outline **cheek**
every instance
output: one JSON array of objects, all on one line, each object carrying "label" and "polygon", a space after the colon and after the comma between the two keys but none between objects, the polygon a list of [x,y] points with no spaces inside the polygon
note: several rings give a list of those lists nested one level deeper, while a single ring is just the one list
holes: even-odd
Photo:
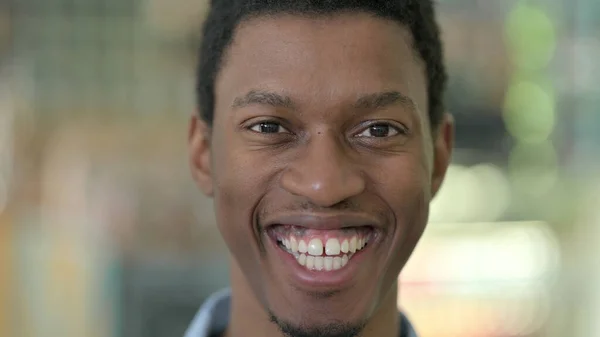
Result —
[{"label": "cheek", "polygon": [[402,257],[409,255],[419,239],[426,225],[428,217],[430,196],[430,178],[426,166],[422,165],[420,160],[404,160],[395,164],[396,169],[394,174],[389,173],[385,175],[386,179],[382,181],[382,185],[385,190],[382,194],[387,196],[386,200],[393,212],[396,220],[395,236],[398,252]]},{"label": "cheek", "polygon": [[386,270],[382,279],[382,288],[386,289],[398,281],[398,276],[406,264],[421,237],[427,223],[429,199],[429,180],[426,168],[416,156],[410,156],[396,162],[392,165],[395,169],[384,174],[379,182],[381,187],[381,193],[394,215],[396,224],[390,238],[391,249],[386,257]]},{"label": "cheek", "polygon": [[[214,170],[214,205],[219,229],[225,242],[241,266],[246,265],[251,259],[258,259],[259,252],[257,242],[259,242],[257,232],[254,227],[254,210],[266,190],[269,165],[255,163],[251,154],[237,152],[230,147],[224,146],[216,150],[219,155],[214,158],[213,166]],[[220,143],[227,145],[226,141]]]},{"label": "cheek", "polygon": [[412,213],[417,205],[428,204],[430,197],[430,192],[431,178],[426,163],[425,165],[426,158],[406,153],[406,157],[396,158],[392,161],[378,165],[379,169],[375,178],[379,187],[382,191],[381,194],[386,196],[387,202],[396,214],[398,216],[408,213]]},{"label": "cheek", "polygon": [[400,179],[402,183],[402,188],[397,201],[399,213],[397,216],[404,221],[402,223],[406,226],[417,226],[422,223],[426,222],[426,220],[430,198],[430,188],[431,180],[427,171],[421,166],[417,167],[414,167],[412,174]]}]

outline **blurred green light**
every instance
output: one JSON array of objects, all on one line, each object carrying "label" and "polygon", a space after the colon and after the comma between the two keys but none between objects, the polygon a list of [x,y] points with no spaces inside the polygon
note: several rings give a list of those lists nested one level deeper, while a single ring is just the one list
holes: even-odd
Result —
[{"label": "blurred green light", "polygon": [[548,139],[554,129],[556,120],[555,111],[555,95],[536,83],[525,81],[518,81],[510,86],[506,95],[504,111],[504,118],[508,131],[518,140],[528,142],[540,142]]},{"label": "blurred green light", "polygon": [[505,31],[506,36],[511,58],[518,67],[533,70],[537,70],[546,67],[552,59],[556,46],[556,36],[555,27],[551,19],[542,9],[532,5],[519,2],[509,14],[506,22]]},{"label": "blurred green light", "polygon": [[558,159],[557,154],[553,146],[549,141],[537,144],[521,144],[516,146],[510,154],[509,163],[509,176],[514,188],[526,194],[534,196],[541,196],[550,190],[558,180]]}]

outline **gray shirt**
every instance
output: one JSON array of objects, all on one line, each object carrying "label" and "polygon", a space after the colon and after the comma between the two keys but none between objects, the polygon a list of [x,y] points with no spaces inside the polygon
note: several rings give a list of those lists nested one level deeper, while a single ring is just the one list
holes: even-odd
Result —
[{"label": "gray shirt", "polygon": [[[210,337],[217,336],[224,331],[228,324],[229,320],[231,294],[229,289],[224,289],[210,296],[200,309],[183,337]],[[400,312],[401,326],[399,337],[417,337],[416,333],[407,318]]]}]

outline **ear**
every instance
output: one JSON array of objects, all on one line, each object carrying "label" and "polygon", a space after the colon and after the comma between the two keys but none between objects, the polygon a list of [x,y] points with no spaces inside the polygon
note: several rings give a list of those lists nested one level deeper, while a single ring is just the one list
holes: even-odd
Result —
[{"label": "ear", "polygon": [[445,177],[449,164],[450,166],[451,157],[454,145],[454,119],[452,115],[448,113],[445,113],[442,121],[435,131],[434,134],[434,159],[432,176],[431,197],[435,197],[441,186]]},{"label": "ear", "polygon": [[207,123],[196,115],[193,115],[190,120],[188,133],[189,159],[190,167],[192,175],[198,186],[207,196],[212,197],[213,195],[213,188],[211,164],[210,128]]}]

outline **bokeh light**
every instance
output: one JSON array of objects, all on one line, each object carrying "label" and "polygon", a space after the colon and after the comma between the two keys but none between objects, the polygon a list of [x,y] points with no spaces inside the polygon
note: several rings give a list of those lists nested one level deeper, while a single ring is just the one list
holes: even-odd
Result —
[{"label": "bokeh light", "polygon": [[544,142],[537,144],[531,144],[523,143],[516,146],[511,153],[509,161],[509,176],[514,189],[529,196],[540,196],[545,194],[554,186],[558,179],[558,161],[557,154],[551,142]]},{"label": "bokeh light", "polygon": [[507,18],[505,31],[510,54],[511,58],[517,67],[532,70],[536,70],[546,67],[553,58],[556,45],[556,29],[552,20],[549,16],[542,8],[527,1],[520,1],[512,10]]},{"label": "bokeh light", "polygon": [[494,221],[499,219],[509,206],[511,199],[510,183],[501,168],[491,164],[479,164],[471,167],[467,167],[459,165],[451,165],[447,173],[445,182],[431,205],[430,222],[457,222]]},{"label": "bokeh light", "polygon": [[510,133],[519,141],[534,142],[538,142],[547,140],[553,132],[556,123],[555,100],[554,94],[549,90],[536,83],[527,81],[517,81],[509,87],[506,95],[504,111],[504,116],[506,125]]},{"label": "bokeh light", "polygon": [[506,175],[502,169],[496,165],[484,163],[472,167],[471,172],[477,177],[479,189],[479,199],[477,221],[497,221],[504,215],[510,204],[511,200],[511,192],[510,183]]},{"label": "bokeh light", "polygon": [[[549,320],[552,287],[561,268],[561,256],[558,241],[548,223],[537,221],[525,222],[508,222],[460,224],[466,236],[456,237],[443,235],[444,229],[455,228],[455,224],[436,224],[434,230],[423,242],[401,276],[402,302],[411,309],[412,318],[422,323],[428,336],[528,336],[537,332]],[[441,312],[433,314],[430,307],[436,307]],[[426,324],[433,316],[437,324]],[[464,323],[474,321],[480,324]]]}]

